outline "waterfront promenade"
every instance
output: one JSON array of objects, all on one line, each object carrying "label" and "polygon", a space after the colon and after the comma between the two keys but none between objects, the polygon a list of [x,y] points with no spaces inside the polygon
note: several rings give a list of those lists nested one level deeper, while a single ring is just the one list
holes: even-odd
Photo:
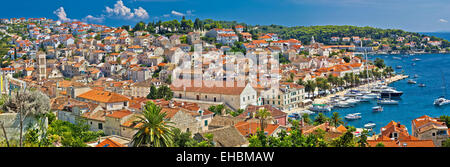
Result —
[{"label": "waterfront promenade", "polygon": [[[335,95],[342,96],[349,92],[347,91],[354,90],[366,90],[368,86],[368,84],[364,84],[353,88],[350,88],[337,92],[336,93],[327,95],[328,96],[319,97],[315,99],[314,100],[313,104],[326,104],[330,102],[331,97],[337,96]],[[383,84],[388,84],[401,80],[405,79],[409,77],[408,75],[399,74],[388,78],[385,78]],[[304,110],[307,110],[312,105],[307,105],[309,106],[301,107],[291,110],[287,111],[288,114],[296,112],[300,112]],[[382,81],[384,80],[378,80],[374,82],[369,83],[371,84],[369,85],[375,85],[382,84]]]}]

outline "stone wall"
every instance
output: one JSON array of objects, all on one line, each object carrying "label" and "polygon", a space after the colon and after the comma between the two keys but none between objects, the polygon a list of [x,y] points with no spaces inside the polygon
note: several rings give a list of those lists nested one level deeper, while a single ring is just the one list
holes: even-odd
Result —
[{"label": "stone wall", "polygon": [[[4,114],[0,114],[0,121],[4,123],[5,129],[9,140],[14,139],[18,140],[20,135],[20,126],[19,115],[15,113],[2,113]],[[29,127],[30,124],[37,124],[37,120],[34,117],[30,116],[24,120],[23,129],[24,129],[23,134],[25,134],[25,129]],[[0,128],[0,140],[5,140],[3,130]],[[47,121],[44,123],[47,124]]]}]

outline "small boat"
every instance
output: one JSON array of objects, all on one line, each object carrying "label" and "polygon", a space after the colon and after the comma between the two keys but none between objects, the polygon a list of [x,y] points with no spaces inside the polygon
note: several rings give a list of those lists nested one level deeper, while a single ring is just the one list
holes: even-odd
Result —
[{"label": "small boat", "polygon": [[361,113],[355,113],[353,114],[349,114],[345,116],[345,119],[349,120],[353,120],[360,119],[362,118]]},{"label": "small boat", "polygon": [[408,80],[408,84],[416,84],[417,82],[413,80],[409,79],[411,80]]},{"label": "small boat", "polygon": [[346,108],[353,107],[353,104],[350,104],[346,102],[340,101],[342,102],[339,102],[333,105],[336,107],[342,108]]},{"label": "small boat", "polygon": [[311,106],[310,109],[311,111],[318,112],[329,112],[331,111],[331,107],[326,104],[313,104],[312,108]]},{"label": "small boat", "polygon": [[414,76],[414,78],[418,78],[419,77],[416,73]]},{"label": "small boat", "polygon": [[360,100],[349,98],[351,99],[349,99],[344,102],[351,104],[355,104],[359,102],[360,102]]},{"label": "small boat", "polygon": [[412,63],[412,66],[416,66],[416,63]]},{"label": "small boat", "polygon": [[446,99],[446,98],[442,96],[440,97],[434,101],[434,105],[441,106],[448,104],[450,104],[450,100]]},{"label": "small boat", "polygon": [[399,57],[393,57],[393,59],[400,60],[402,59]]},{"label": "small boat", "polygon": [[381,106],[376,106],[372,108],[372,111],[375,112],[382,112],[383,111],[383,107]]},{"label": "small boat", "polygon": [[378,104],[391,105],[395,105],[399,103],[398,101],[390,99],[381,99],[377,101]]},{"label": "small boat", "polygon": [[375,127],[377,125],[373,122],[368,122],[368,123],[364,125],[364,128],[370,129]]},{"label": "small boat", "polygon": [[426,87],[426,85],[422,83],[417,86],[421,87]]},{"label": "small boat", "polygon": [[369,102],[370,100],[371,99],[360,97],[356,97],[355,99],[359,101],[360,102]]},{"label": "small boat", "polygon": [[413,61],[418,61],[422,60],[418,58],[414,58],[414,59],[411,60]]},{"label": "small boat", "polygon": [[402,66],[399,65],[395,67],[398,69],[402,69]]}]

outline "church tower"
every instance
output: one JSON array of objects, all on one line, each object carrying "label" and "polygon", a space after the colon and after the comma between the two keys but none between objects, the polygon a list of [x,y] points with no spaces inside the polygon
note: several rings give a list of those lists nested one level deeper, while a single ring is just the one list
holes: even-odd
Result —
[{"label": "church tower", "polygon": [[42,52],[38,52],[37,54],[38,54],[37,58],[38,68],[38,76],[39,81],[43,81],[41,80],[46,79],[46,54]]}]

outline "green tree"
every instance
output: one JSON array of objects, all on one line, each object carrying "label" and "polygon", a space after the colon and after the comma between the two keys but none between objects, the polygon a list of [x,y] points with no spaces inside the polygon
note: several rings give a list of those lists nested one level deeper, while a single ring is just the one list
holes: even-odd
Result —
[{"label": "green tree", "polygon": [[331,146],[338,147],[354,147],[355,145],[354,137],[352,133],[352,132],[347,131],[341,136],[336,139],[335,139],[331,142]]},{"label": "green tree", "polygon": [[39,91],[33,91],[26,89],[21,89],[23,90],[18,90],[12,93],[12,94],[4,103],[1,110],[13,113],[17,113],[19,121],[19,146],[23,148],[23,131],[25,127],[24,124],[25,119],[31,116],[38,116],[42,115],[46,113],[50,110],[50,99],[44,94]]},{"label": "green tree", "polygon": [[344,124],[344,122],[340,116],[338,112],[333,112],[333,113],[330,119],[330,124],[333,126],[338,127],[340,125]]},{"label": "green tree", "polygon": [[157,99],[161,99],[170,100],[173,98],[173,93],[169,87],[165,85],[161,86],[157,89]]},{"label": "green tree", "polygon": [[264,109],[262,108],[258,110],[256,114],[256,117],[258,117],[260,121],[260,125],[261,131],[265,132],[264,131],[265,125],[265,120],[272,115],[271,114],[265,107]]},{"label": "green tree", "polygon": [[150,91],[148,95],[147,94],[147,99],[157,99],[158,96],[157,95],[158,91],[157,93],[157,88],[153,85],[150,86]]},{"label": "green tree", "polygon": [[314,92],[317,86],[315,82],[312,80],[308,80],[305,85],[305,91],[308,92],[308,93],[310,96],[312,92],[312,96],[314,96]]},{"label": "green tree", "polygon": [[145,106],[141,116],[138,116],[138,120],[133,123],[138,124],[142,124],[137,132],[133,137],[132,142],[133,146],[138,147],[170,147],[174,146],[174,134],[172,131],[172,125],[171,127],[172,122],[168,121],[166,117],[168,113],[161,112],[161,108],[153,103],[154,102],[149,101]]},{"label": "green tree", "polygon": [[141,21],[137,23],[133,29],[133,31],[142,31],[146,30],[146,24],[143,22]]},{"label": "green tree", "polygon": [[381,142],[380,142],[376,144],[376,147],[385,147],[385,145]]},{"label": "green tree", "polygon": [[385,65],[384,60],[380,58],[376,58],[374,62],[375,66],[381,69],[385,67]]},{"label": "green tree", "polygon": [[210,111],[214,113],[216,114],[214,115],[222,115],[223,110],[224,112],[225,106],[221,104],[216,106],[211,106],[207,109]]},{"label": "green tree", "polygon": [[366,130],[365,130],[361,133],[361,137],[360,135],[358,142],[359,147],[368,147],[367,137],[369,132]]},{"label": "green tree", "polygon": [[324,115],[326,114],[320,113],[315,117],[314,124],[315,125],[319,125],[324,123],[328,121],[330,119]]}]

